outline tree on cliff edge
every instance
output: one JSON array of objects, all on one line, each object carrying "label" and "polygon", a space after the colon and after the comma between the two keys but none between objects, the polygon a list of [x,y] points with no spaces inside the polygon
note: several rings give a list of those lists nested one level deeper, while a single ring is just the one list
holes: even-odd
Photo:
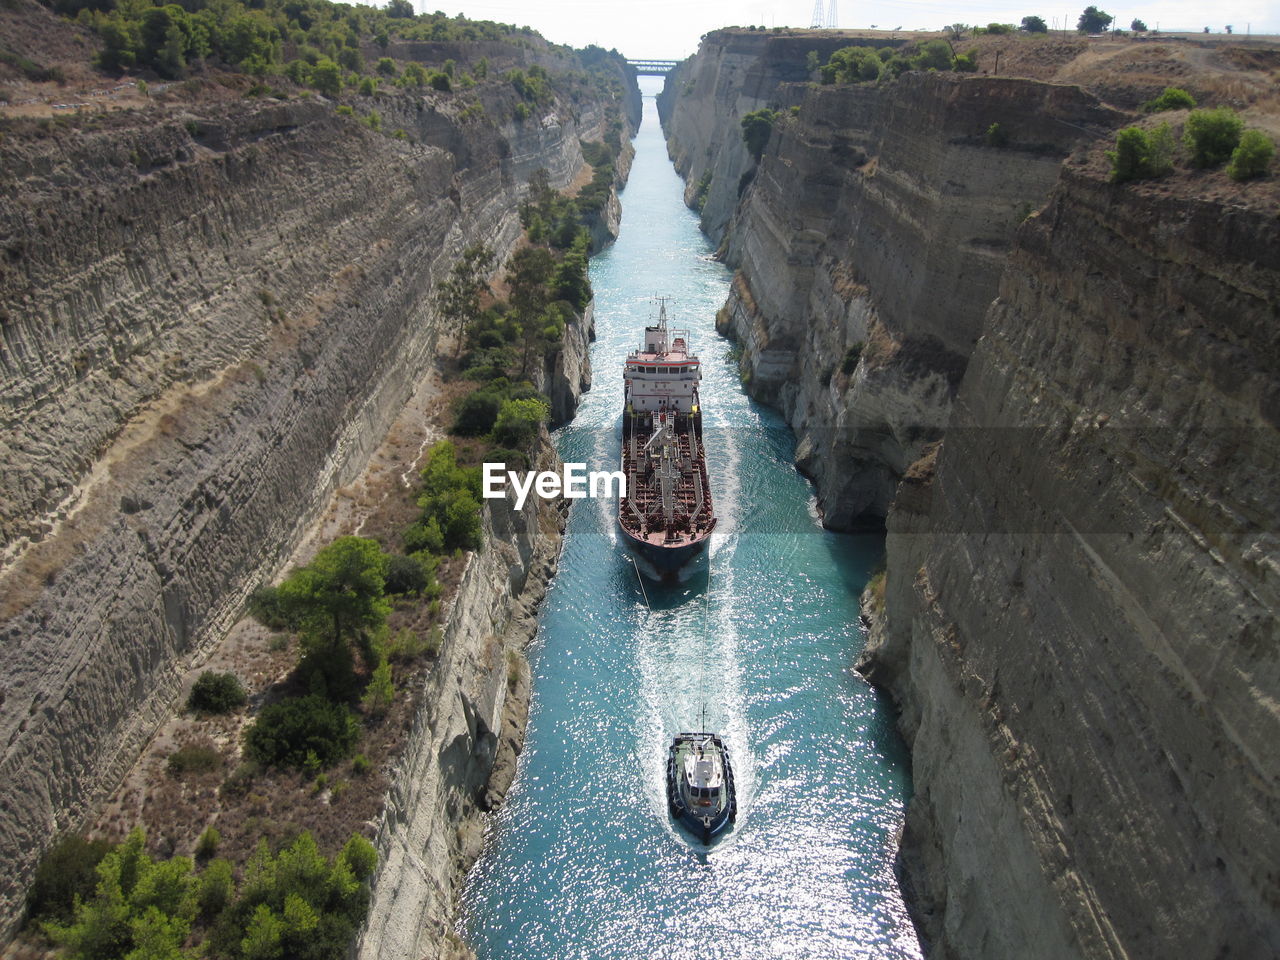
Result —
[{"label": "tree on cliff edge", "polygon": [[1029,33],[1048,33],[1048,27],[1044,19],[1038,16],[1027,16],[1022,18],[1021,25],[1022,29]]},{"label": "tree on cliff edge", "polygon": [[281,601],[300,625],[305,668],[314,681],[318,678],[324,681],[323,692],[332,699],[343,700],[354,692],[355,682],[350,644],[371,634],[385,622],[391,606],[383,596],[389,560],[374,540],[351,536],[339,538],[318,552],[311,564],[294,571],[279,587]]},{"label": "tree on cliff edge", "polygon": [[474,244],[467,247],[454,265],[448,278],[437,285],[438,306],[446,321],[457,327],[457,348],[459,353],[466,338],[467,329],[480,315],[480,296],[488,288],[487,276],[495,258],[494,251],[482,244]]},{"label": "tree on cliff edge", "polygon": [[1104,32],[1115,18],[1111,15],[1106,13],[1095,6],[1089,6],[1082,13],[1078,21],[1078,30],[1083,33],[1090,34],[1095,34]]}]

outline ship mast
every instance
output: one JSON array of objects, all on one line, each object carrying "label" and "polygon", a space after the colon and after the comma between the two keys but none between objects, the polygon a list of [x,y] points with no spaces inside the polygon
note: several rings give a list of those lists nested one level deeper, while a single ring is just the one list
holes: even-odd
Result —
[{"label": "ship mast", "polygon": [[670,297],[655,296],[655,299],[659,305],[659,311],[658,324],[657,328],[661,335],[661,339],[660,344],[661,348],[660,353],[664,355],[670,351],[667,328],[667,317],[665,306]]}]

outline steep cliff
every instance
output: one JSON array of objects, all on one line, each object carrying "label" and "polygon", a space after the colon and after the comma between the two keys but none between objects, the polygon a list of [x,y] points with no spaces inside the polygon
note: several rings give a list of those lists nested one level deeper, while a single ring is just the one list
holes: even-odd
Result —
[{"label": "steep cliff", "polygon": [[[701,93],[728,63],[739,80],[771,71],[743,63],[739,41],[711,35],[668,96],[671,149],[697,199],[700,156],[738,151],[734,200],[705,189],[707,225],[739,273],[719,324],[739,340],[748,389],[784,410],[799,436],[798,463],[815,477],[827,524],[842,526],[889,512],[884,608],[867,594],[874,627],[861,668],[899,700],[916,783],[900,850],[903,881],[929,955],[943,958],[1273,956],[1280,947],[1280,888],[1272,865],[1280,851],[1273,742],[1280,736],[1277,572],[1280,263],[1274,180],[1242,187],[1219,173],[1182,172],[1151,186],[1108,183],[1107,132],[1130,117],[1098,100],[1132,106],[1177,76],[1207,98],[1245,95],[1249,121],[1274,130],[1262,73],[1242,66],[1252,53],[1150,45],[1019,47],[1013,57],[1041,79],[910,73],[881,85],[807,89],[783,83],[745,108],[776,107],[781,116],[757,167],[740,146],[733,85],[719,93],[720,119]],[[1070,75],[1088,88],[1050,81]]]},{"label": "steep cliff", "polygon": [[[771,58],[797,55],[794,49],[760,45],[761,64],[749,70],[735,45],[707,43],[685,68],[694,94],[676,96],[668,127],[676,158],[699,156],[699,145],[687,147],[680,131],[715,129],[716,153],[728,166],[715,168],[703,213],[737,201],[720,246],[724,259],[740,270],[719,327],[742,343],[744,376],[751,394],[781,409],[798,435],[797,463],[816,481],[825,524],[838,529],[877,523],[885,516],[899,477],[941,431],[1019,221],[1044,201],[1065,155],[1080,141],[1114,126],[1119,116],[1077,88],[1018,79],[911,73],[890,84],[830,86],[754,83],[765,98],[700,95],[715,78],[786,74]],[[740,113],[768,100],[783,111],[763,156],[755,167],[741,139]],[[716,191],[716,180],[732,179],[742,198]],[[690,160],[690,182],[699,169]]]},{"label": "steep cliff", "polygon": [[[277,570],[333,491],[357,474],[449,335],[435,312],[433,290],[464,246],[479,241],[505,254],[520,236],[517,208],[533,170],[546,169],[554,186],[568,186],[584,168],[578,138],[601,138],[615,116],[627,121],[629,103],[600,92],[546,102],[537,119],[511,120],[516,93],[497,79],[472,94],[485,121],[445,93],[401,94],[357,101],[355,115],[343,116],[322,100],[176,104],[144,114],[124,113],[49,129],[15,127],[3,142],[0,297],[4,477],[0,479],[0,532],[4,543],[2,638],[5,654],[0,730],[5,746],[0,763],[0,919],[8,926],[22,903],[24,880],[52,834],[82,823],[169,709],[185,667],[200,660],[236,616],[247,590]],[[580,389],[587,316],[555,381]],[[381,125],[360,120],[376,106]]]},{"label": "steep cliff", "polygon": [[1280,232],[1268,201],[1239,193],[1225,201],[1188,192],[1112,186],[1099,157],[1067,168],[1046,209],[1023,226],[965,377],[941,451],[904,483],[889,519],[886,619],[865,669],[900,698],[917,783],[902,847],[924,929],[939,956],[1149,957],[1274,955],[1280,948],[1280,889],[1273,867],[1280,852],[1276,692],[1280,684],[1276,624],[1280,622],[1279,433]]},{"label": "steep cliff", "polygon": [[[471,556],[451,609],[440,658],[394,777],[378,834],[379,870],[375,877],[369,916],[356,953],[361,958],[470,956],[453,934],[455,898],[464,872],[479,854],[482,832],[478,814],[501,799],[514,776],[514,760],[522,744],[530,684],[521,650],[536,631],[535,611],[555,570],[568,501],[550,502],[532,496],[518,512],[511,494],[507,500],[489,501],[484,520],[485,549]],[[543,441],[538,468],[559,470],[559,462],[549,442]]]},{"label": "steep cliff", "polygon": [[[701,203],[702,229],[717,242],[723,239],[739,197],[742,178],[754,164],[742,141],[739,123],[742,115],[771,105],[783,84],[803,82],[810,78],[806,60],[809,51],[815,51],[823,60],[849,41],[842,34],[816,33],[773,35],[729,29],[708,33],[695,56],[679,64],[669,75],[656,103],[668,144],[668,150],[678,173],[686,180],[686,204]],[[902,44],[899,40],[867,41],[888,47]]]}]

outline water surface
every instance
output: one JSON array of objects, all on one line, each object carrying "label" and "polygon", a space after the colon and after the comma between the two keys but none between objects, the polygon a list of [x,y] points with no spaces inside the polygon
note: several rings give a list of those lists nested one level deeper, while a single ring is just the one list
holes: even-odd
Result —
[{"label": "water surface", "polygon": [[[660,587],[639,579],[613,522],[616,502],[578,500],[570,519],[559,571],[546,599],[533,648],[534,694],[526,746],[511,794],[491,826],[485,853],[468,880],[461,931],[482,960],[658,960],[662,958],[916,958],[921,954],[892,874],[893,842],[910,789],[907,759],[886,704],[850,667],[863,643],[856,600],[883,548],[882,538],[841,536],[820,529],[808,484],[792,467],[793,437],[776,414],[748,400],[713,322],[731,280],[681,201],[683,186],[668,162],[652,99],[647,99],[618,242],[591,263],[598,335],[592,354],[595,382],[573,423],[556,434],[561,457],[600,469],[617,468],[624,355],[640,341],[653,294],[670,295],[673,326],[687,328],[705,367],[702,389],[706,443],[719,522],[709,554],[683,583]],[[663,780],[666,749],[674,733],[701,727],[705,725],[724,734],[737,771],[740,810],[735,829],[707,851],[674,826],[667,815]]]}]

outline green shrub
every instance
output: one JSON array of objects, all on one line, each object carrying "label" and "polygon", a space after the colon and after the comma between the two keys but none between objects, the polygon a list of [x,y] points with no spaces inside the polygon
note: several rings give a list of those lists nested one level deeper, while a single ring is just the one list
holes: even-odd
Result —
[{"label": "green shrub", "polygon": [[1172,171],[1173,137],[1168,124],[1163,124],[1149,132],[1135,126],[1122,129],[1117,135],[1116,149],[1105,154],[1112,162],[1111,181],[1117,183],[1163,176]]},{"label": "green shrub", "polygon": [[[480,543],[480,468],[465,468],[457,465],[455,447],[447,440],[435,444],[428,455],[427,463],[422,472],[423,488],[417,502],[424,512],[420,522],[426,535],[430,535],[433,520],[442,540],[442,550],[475,549]],[[413,551],[406,536],[406,548]]]},{"label": "green shrub", "polygon": [[414,556],[392,555],[386,580],[386,593],[390,595],[419,594],[429,586],[431,579],[422,562]]},{"label": "green shrub", "polygon": [[361,701],[366,710],[372,715],[379,716],[386,713],[394,701],[395,691],[390,664],[384,660],[373,671]]},{"label": "green shrub", "polygon": [[1177,109],[1193,109],[1196,105],[1196,101],[1188,92],[1180,88],[1172,87],[1166,87],[1159,96],[1143,104],[1143,109],[1149,112],[1159,112]]},{"label": "green shrub", "polygon": [[395,77],[397,72],[394,61],[390,58],[386,57],[378,58],[375,69],[381,74],[391,77]]},{"label": "green shrub", "polygon": [[[433,656],[438,656],[443,647],[444,639],[444,634],[443,630],[439,625],[435,625],[431,629],[428,635],[426,645],[426,652]],[[433,606],[437,607],[432,613],[433,616],[438,614],[438,605],[440,601],[433,601]]]},{"label": "green shrub", "polygon": [[504,401],[493,431],[494,439],[499,444],[519,449],[529,448],[537,434],[538,426],[550,416],[549,404],[538,398],[517,400]]},{"label": "green shrub", "polygon": [[245,734],[246,754],[264,765],[304,768],[311,753],[323,768],[330,766],[349,754],[359,737],[359,726],[346,707],[314,694],[305,697],[288,699],[265,707]]},{"label": "green shrub", "polygon": [[952,59],[951,49],[947,41],[934,39],[927,41],[920,45],[916,53],[911,59],[911,65],[913,69],[922,70],[946,70],[950,68]]},{"label": "green shrub", "polygon": [[371,766],[370,762],[364,753],[358,753],[352,758],[351,767],[352,773],[357,776],[363,776],[367,774]]},{"label": "green shrub", "polygon": [[838,50],[831,54],[827,62],[819,71],[823,84],[873,82],[879,79],[883,63],[876,48],[861,46],[850,46]]},{"label": "green shrub", "polygon": [[1230,108],[1221,107],[1212,109],[1192,111],[1188,116],[1185,127],[1184,142],[1190,153],[1193,166],[1201,168],[1213,167],[1226,162],[1239,144],[1243,125],[1241,118]]},{"label": "green shrub", "polygon": [[338,856],[349,868],[357,881],[363,881],[371,876],[377,864],[377,853],[373,845],[363,837],[353,833]]},{"label": "green shrub", "polygon": [[988,146],[999,148],[1006,146],[1009,142],[1009,138],[1007,133],[998,122],[994,122],[988,128],[984,137],[985,141]]},{"label": "green shrub", "polygon": [[503,400],[500,394],[492,390],[482,388],[463,397],[459,403],[451,431],[461,436],[483,436],[491,431],[501,409]]},{"label": "green shrub", "polygon": [[1232,153],[1227,172],[1232,179],[1239,181],[1264,176],[1268,173],[1275,151],[1275,146],[1270,137],[1260,130],[1252,129],[1243,132],[1238,145]]},{"label": "green shrub", "polygon": [[169,755],[166,766],[170,775],[179,778],[189,773],[204,773],[216,770],[222,767],[223,759],[220,753],[209,740],[202,742],[185,744]]},{"label": "green shrub", "polygon": [[776,112],[766,107],[746,114],[741,118],[742,137],[748,151],[755,160],[759,161],[772,133],[774,123],[777,116]]},{"label": "green shrub", "polygon": [[958,72],[977,72],[978,66],[975,51],[970,53],[957,55],[952,62],[952,69]]},{"label": "green shrub", "polygon": [[73,917],[76,899],[86,900],[92,895],[97,883],[97,866],[114,845],[103,839],[89,840],[77,835],[67,835],[57,842],[46,852],[37,867],[27,894],[27,910],[29,918],[36,920],[70,921]]},{"label": "green shrub", "polygon": [[187,708],[198,713],[217,714],[228,713],[247,703],[247,694],[237,677],[231,673],[220,673],[212,671],[204,671],[194,683],[187,700]]},{"label": "green shrub", "polygon": [[296,626],[292,621],[286,605],[281,599],[277,588],[265,585],[256,589],[249,597],[247,606],[250,613],[258,622],[269,629],[278,631],[292,629]]},{"label": "green shrub", "polygon": [[434,71],[430,74],[429,81],[430,86],[437,91],[448,92],[452,92],[452,84],[450,76],[446,73],[442,71]]},{"label": "green shrub", "polygon": [[322,58],[312,66],[310,77],[311,86],[327,96],[334,97],[340,93],[342,88],[342,80],[341,67],[327,58]]},{"label": "green shrub", "polygon": [[437,518],[433,517],[424,522],[419,522],[412,525],[405,530],[402,536],[406,551],[412,554],[417,554],[421,552],[438,555],[444,552],[444,536]]},{"label": "green shrub", "polygon": [[232,900],[235,892],[234,874],[232,864],[226,859],[215,859],[206,866],[197,881],[195,898],[198,916],[206,922],[218,916]]}]

